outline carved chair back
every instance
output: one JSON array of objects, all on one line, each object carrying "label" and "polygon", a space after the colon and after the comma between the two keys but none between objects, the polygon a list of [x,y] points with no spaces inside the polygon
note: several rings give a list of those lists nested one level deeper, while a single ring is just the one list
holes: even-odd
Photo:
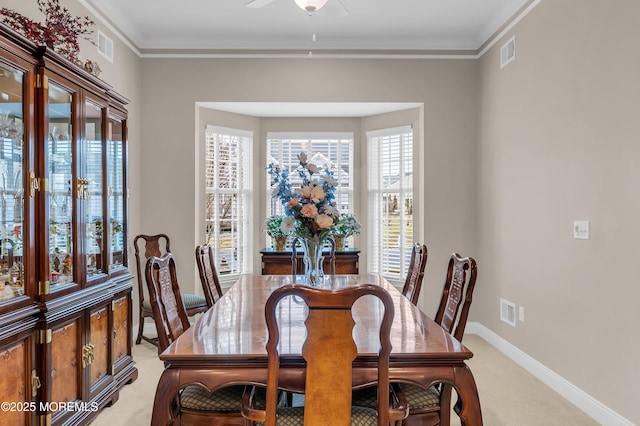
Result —
[{"label": "carved chair back", "polygon": [[302,352],[306,365],[304,424],[313,425],[324,425],[330,417],[333,426],[347,426],[351,424],[352,398],[352,363],[357,355],[357,348],[352,334],[355,323],[351,311],[353,303],[364,295],[372,295],[379,298],[384,306],[384,313],[380,326],[380,342],[381,348],[378,355],[378,425],[389,425],[389,357],[391,349],[390,331],[394,313],[393,301],[388,292],[379,286],[366,284],[335,290],[327,290],[292,284],[277,288],[266,302],[265,315],[269,336],[266,348],[268,356],[267,398],[266,405],[266,426],[275,426],[276,420],[278,377],[280,361],[278,349],[279,335],[277,307],[279,301],[288,296],[295,296],[303,300],[308,308],[308,315],[305,322],[307,335]]},{"label": "carved chair back", "polygon": [[[134,238],[134,247],[136,263],[137,278],[140,308],[145,300],[144,293],[145,293],[143,281],[144,269],[143,269],[147,259],[151,257],[160,257],[170,252],[170,242],[169,237],[165,234],[148,235],[140,234]],[[142,249],[144,249],[143,259],[142,256]]]},{"label": "carved chair back", "polygon": [[196,261],[198,267],[200,279],[208,308],[210,308],[222,297],[222,293],[216,268],[213,255],[213,251],[210,245],[205,244],[197,246],[195,251]]},{"label": "carved chair back", "polygon": [[145,274],[153,316],[158,334],[158,353],[162,352],[190,326],[180,292],[177,276],[176,265],[173,256],[170,252],[161,257],[152,256],[147,260]]},{"label": "carved chair back", "polygon": [[443,327],[457,339],[461,341],[463,336],[471,303],[477,275],[477,268],[476,261],[470,257],[462,257],[457,253],[453,253],[450,258],[447,270],[447,274],[439,307],[434,320]]},{"label": "carved chair back", "polygon": [[409,268],[402,292],[404,296],[408,299],[415,305],[418,301],[424,276],[424,272],[427,261],[428,253],[427,247],[423,244],[415,243],[413,247]]}]

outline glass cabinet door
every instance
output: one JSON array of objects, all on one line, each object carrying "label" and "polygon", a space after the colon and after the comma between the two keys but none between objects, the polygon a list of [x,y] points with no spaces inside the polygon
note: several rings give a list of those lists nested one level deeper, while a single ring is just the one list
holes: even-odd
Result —
[{"label": "glass cabinet door", "polygon": [[49,184],[49,262],[49,278],[52,292],[58,285],[73,281],[73,240],[72,229],[73,207],[72,180],[73,176],[72,111],[72,94],[51,82],[48,89],[48,98],[49,136],[47,140],[47,164]]},{"label": "glass cabinet door", "polygon": [[107,154],[108,182],[108,195],[110,234],[110,255],[109,264],[113,267],[119,267],[124,265],[124,260],[126,253],[126,249],[123,225],[125,221],[125,198],[124,171],[126,155],[124,149],[124,124],[122,120],[115,118],[110,118],[108,122]]},{"label": "glass cabinet door", "polygon": [[103,136],[102,132],[103,116],[103,108],[87,100],[85,104],[85,136],[83,140],[81,169],[78,180],[78,198],[85,201],[85,217],[86,229],[85,238],[86,274],[87,278],[104,271],[105,267],[104,258],[104,248],[105,238],[110,237],[105,225],[103,209],[103,166],[102,162],[103,154]]},{"label": "glass cabinet door", "polygon": [[24,294],[23,236],[24,226],[24,170],[23,99],[24,73],[0,64],[0,102],[0,259],[0,300],[10,299]]}]

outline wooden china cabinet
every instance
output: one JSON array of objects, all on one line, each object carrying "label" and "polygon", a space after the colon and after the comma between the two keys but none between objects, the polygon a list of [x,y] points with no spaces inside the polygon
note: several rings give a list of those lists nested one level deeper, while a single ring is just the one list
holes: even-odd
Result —
[{"label": "wooden china cabinet", "polygon": [[131,354],[132,330],[132,276],[128,268],[127,233],[127,100],[112,91],[111,87],[50,49],[39,47],[0,23],[0,404],[0,425],[87,424],[104,405],[117,401],[121,386],[138,378]]}]

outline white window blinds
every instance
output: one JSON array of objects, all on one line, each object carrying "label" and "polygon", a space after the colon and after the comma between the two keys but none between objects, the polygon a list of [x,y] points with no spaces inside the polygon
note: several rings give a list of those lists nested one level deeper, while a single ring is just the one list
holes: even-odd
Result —
[{"label": "white window blinds", "polygon": [[367,132],[369,158],[368,163],[369,223],[368,231],[371,244],[367,252],[370,272],[382,274],[389,279],[398,283],[402,282],[406,275],[410,260],[413,238],[413,132],[410,126]]},{"label": "white window blinds", "polygon": [[[347,132],[325,132],[295,133],[267,133],[267,164],[278,163],[281,167],[290,171],[290,180],[293,187],[301,183],[296,173],[292,173],[299,166],[298,153],[306,152],[310,161],[318,165],[329,167],[334,173],[334,177],[339,181],[335,192],[337,207],[341,213],[353,212],[353,158],[354,140],[353,133]],[[267,186],[267,215],[282,214],[283,209],[280,200],[272,197],[270,176],[265,173]]]},{"label": "white window blinds", "polygon": [[253,133],[246,131],[215,126],[207,126],[205,134],[205,208],[206,240],[214,250],[218,273],[222,276],[234,276],[244,273],[250,273],[252,260],[250,212],[252,211],[252,145]]}]

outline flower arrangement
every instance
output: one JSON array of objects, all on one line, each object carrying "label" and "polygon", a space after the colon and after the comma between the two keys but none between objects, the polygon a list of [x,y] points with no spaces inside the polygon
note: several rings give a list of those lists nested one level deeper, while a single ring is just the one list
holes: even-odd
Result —
[{"label": "flower arrangement", "polygon": [[264,223],[263,231],[267,233],[270,237],[275,238],[287,237],[292,234],[292,229],[283,228],[283,222],[286,216],[278,215],[274,215],[267,218]]},{"label": "flower arrangement", "polygon": [[[94,219],[91,224],[89,230],[90,236],[97,239],[102,238],[103,234],[103,225],[102,218],[98,217],[99,218]],[[110,222],[112,233],[114,236],[122,231],[122,224],[117,220],[112,218],[109,222]]]},{"label": "flower arrangement", "polygon": [[46,16],[44,25],[26,17],[8,8],[0,8],[0,19],[6,24],[37,44],[50,47],[75,63],[80,64],[78,57],[79,50],[78,37],[82,37],[94,44],[88,36],[94,32],[88,28],[96,24],[88,16],[82,17],[73,17],[67,8],[61,7],[58,0],[37,0],[39,10]]},{"label": "flower arrangement", "polygon": [[328,168],[319,166],[308,160],[306,152],[298,154],[299,165],[295,170],[301,180],[301,184],[299,188],[292,187],[288,170],[284,170],[276,163],[269,164],[268,171],[272,178],[273,196],[279,198],[284,207],[285,215],[281,226],[284,231],[291,230],[295,235],[305,238],[313,238],[322,240],[329,236],[333,230],[335,222],[340,219],[340,214],[336,207],[335,198],[335,191],[337,183],[333,176],[333,172]]},{"label": "flower arrangement", "polygon": [[343,215],[335,225],[334,228],[333,233],[335,236],[348,237],[356,234],[360,234],[361,230],[361,225],[353,214],[348,213]]}]

